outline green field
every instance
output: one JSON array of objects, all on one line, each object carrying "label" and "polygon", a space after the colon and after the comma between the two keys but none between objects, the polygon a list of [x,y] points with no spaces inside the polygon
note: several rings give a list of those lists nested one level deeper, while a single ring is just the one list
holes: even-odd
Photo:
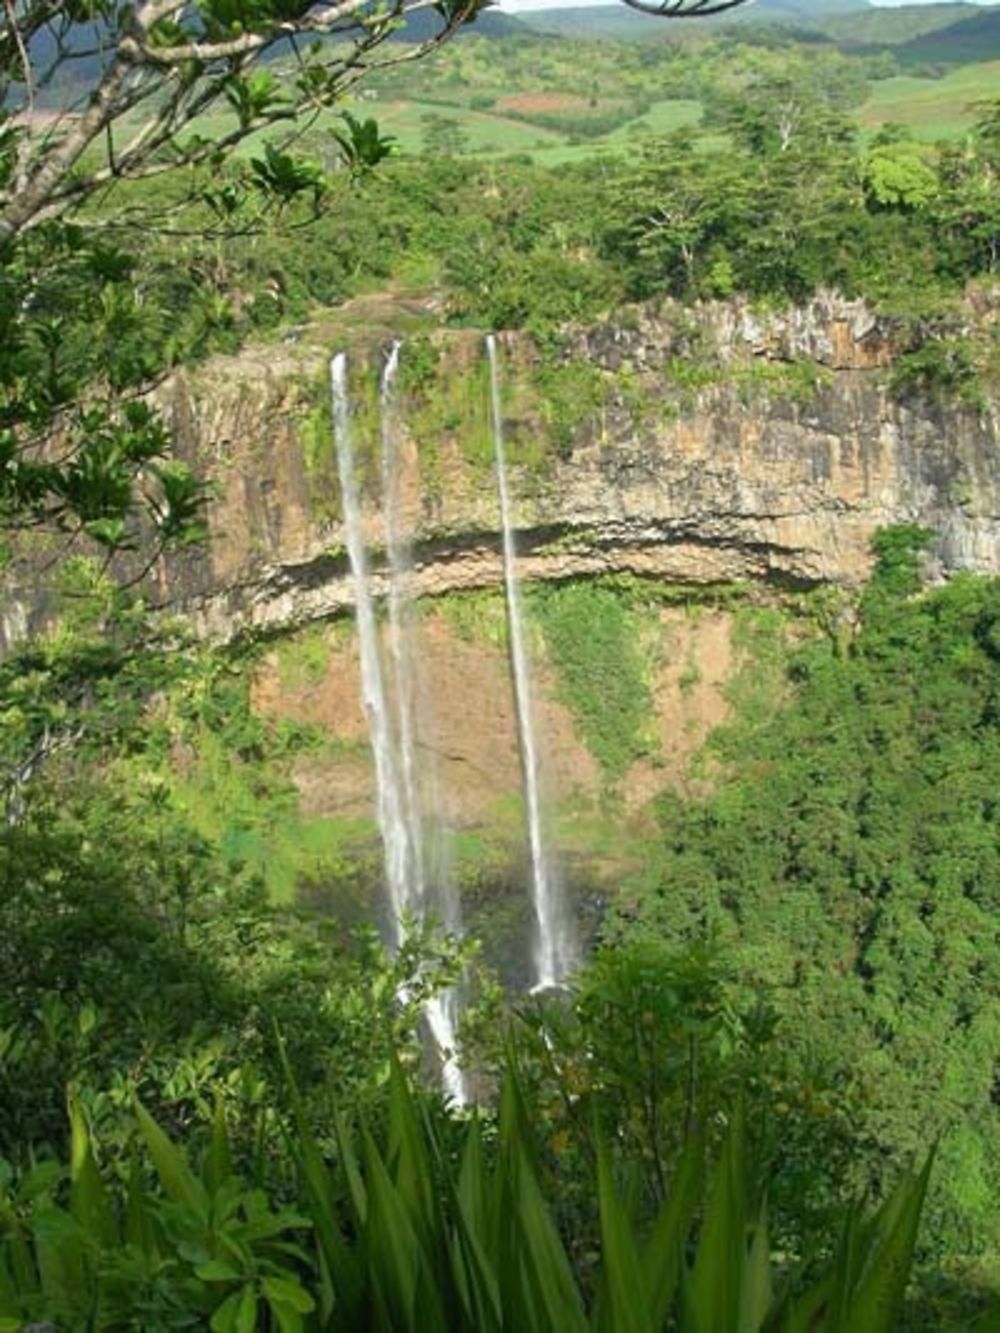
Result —
[{"label": "green field", "polygon": [[[362,105],[365,114],[375,115],[383,129],[397,136],[401,150],[408,153],[422,151],[426,129],[425,117],[434,115],[461,125],[469,153],[529,153],[536,161],[549,165],[578,160],[603,152],[626,154],[643,135],[664,135],[683,127],[697,125],[702,117],[702,106],[697,100],[677,98],[654,102],[645,113],[604,135],[577,139],[565,133],[496,114],[415,101],[369,102]],[[941,79],[899,76],[873,82],[870,97],[853,113],[861,129],[871,132],[888,123],[904,124],[918,138],[930,141],[958,138],[976,121],[982,103],[996,97],[1000,87],[1000,60],[963,66]]]},{"label": "green field", "polygon": [[538,162],[548,165],[580,160],[600,152],[625,153],[643,134],[665,134],[684,126],[698,124],[702,114],[701,104],[689,99],[673,99],[653,104],[645,114],[605,135],[575,141],[571,135],[500,115],[459,110],[422,102],[365,103],[363,112],[377,116],[381,128],[398,137],[400,149],[405,152],[419,152],[423,148],[426,131],[425,117],[436,116],[461,126],[470,152],[487,154],[528,153]]},{"label": "green field", "polygon": [[427,131],[427,118],[436,117],[459,125],[469,152],[477,153],[518,153],[557,149],[564,143],[565,136],[544,127],[499,115],[455,108],[417,101],[396,101],[387,103],[363,103],[363,114],[375,116],[384,131],[397,137],[400,149],[408,153],[421,152]]},{"label": "green field", "polygon": [[959,137],[977,118],[976,104],[997,97],[1000,92],[1000,60],[961,66],[942,79],[898,77],[881,80],[873,85],[871,97],[858,109],[858,119],[864,128],[873,129],[890,122],[906,125],[917,138],[936,140]]},{"label": "green field", "polygon": [[[462,151],[478,155],[527,154],[541,163],[551,165],[580,160],[599,152],[626,153],[642,135],[660,135],[700,122],[702,106],[692,99],[672,99],[653,103],[646,113],[602,136],[577,139],[568,134],[512,117],[416,100],[347,102],[344,106],[358,116],[376,118],[382,131],[397,138],[398,150],[406,154],[419,154],[425,147],[428,125],[435,119],[458,125],[462,139]],[[318,117],[303,139],[315,151],[329,132],[339,125],[339,112],[329,111]],[[203,117],[196,125],[197,133],[209,138],[220,138],[233,129],[234,119],[227,113]],[[244,141],[237,152],[244,156],[255,156],[260,152],[261,136],[255,135]],[[276,138],[281,132],[270,132]]]},{"label": "green field", "polygon": [[[941,78],[905,74],[902,64],[862,54],[846,55],[831,45],[814,47],[790,40],[771,47],[716,41],[681,45],[532,37],[491,40],[473,36],[425,62],[376,77],[359,100],[344,104],[358,116],[376,118],[383,132],[395,136],[400,152],[410,155],[428,151],[493,156],[524,154],[549,167],[606,153],[626,157],[644,138],[699,125],[716,97],[739,97],[744,89],[784,78],[816,84],[868,134],[889,123],[898,123],[926,142],[959,138],[976,120],[982,103],[1000,94],[1000,59],[958,65]],[[339,124],[339,109],[321,112],[301,135],[300,146],[330,166],[337,153],[329,132]],[[206,138],[222,138],[235,126],[228,111],[203,117],[194,128]],[[259,154],[261,136],[251,136],[238,150],[243,156]],[[453,126],[450,143],[442,148],[441,134]],[[282,129],[269,131],[281,141]]]}]

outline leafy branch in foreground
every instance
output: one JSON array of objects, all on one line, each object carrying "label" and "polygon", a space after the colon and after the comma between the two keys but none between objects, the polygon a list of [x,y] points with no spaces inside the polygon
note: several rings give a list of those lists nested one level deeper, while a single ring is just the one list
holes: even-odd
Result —
[{"label": "leafy branch in foreground", "polygon": [[[33,1166],[22,1179],[0,1181],[0,1331],[13,1333],[26,1320],[45,1318],[102,1331],[141,1322],[158,1328],[209,1327],[214,1331],[372,1329],[396,1333],[651,1333],[669,1327],[690,1333],[888,1333],[897,1325],[932,1159],[917,1174],[905,1176],[876,1214],[847,1209],[839,1242],[820,1273],[805,1281],[769,1254],[766,1201],[751,1196],[742,1114],[734,1113],[719,1157],[706,1176],[701,1138],[691,1135],[675,1167],[666,1200],[647,1237],[637,1238],[608,1146],[599,1148],[597,1170],[602,1266],[593,1292],[583,1290],[539,1186],[529,1114],[513,1064],[508,1068],[496,1125],[474,1114],[465,1124],[457,1157],[447,1153],[425,1105],[393,1061],[383,1134],[336,1119],[334,1163],[326,1160],[288,1073],[293,1115],[288,1134],[299,1180],[291,1203],[255,1186],[260,1164],[249,1163],[250,1181],[236,1165],[223,1113],[217,1108],[198,1172],[138,1102],[134,1103],[135,1152],[124,1184],[100,1171],[84,1114],[71,1096],[71,1161],[68,1172],[48,1162]],[[153,1164],[155,1184],[148,1177],[141,1153]]]},{"label": "leafy branch in foreground", "polygon": [[[480,11],[484,0],[462,0],[444,5],[427,0],[397,0],[376,8],[357,0],[340,0],[320,6],[265,0],[250,7],[214,0],[192,7],[175,0],[150,0],[134,6],[108,0],[77,6],[10,0],[0,18],[0,245],[90,197],[109,182],[161,175],[179,166],[218,165],[247,136],[265,128],[288,129],[280,150],[299,132],[301,119],[315,117],[373,71],[419,58],[440,45]],[[421,9],[436,12],[428,37],[384,51],[379,49]],[[199,119],[220,106],[233,112],[233,122],[212,137],[197,133]],[[48,115],[38,114],[38,98],[46,98]]]}]

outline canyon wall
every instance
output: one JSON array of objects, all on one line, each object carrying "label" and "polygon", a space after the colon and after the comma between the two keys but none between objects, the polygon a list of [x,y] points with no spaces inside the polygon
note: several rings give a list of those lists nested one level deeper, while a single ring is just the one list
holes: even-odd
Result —
[{"label": "canyon wall", "polygon": [[[792,312],[762,316],[733,303],[694,309],[635,310],[574,337],[551,371],[526,338],[505,339],[508,426],[524,576],[542,580],[625,571],[698,586],[752,580],[802,587],[828,581],[857,585],[869,570],[871,534],[882,525],[914,521],[936,530],[931,573],[1000,572],[1000,432],[997,403],[938,403],[891,390],[895,329],[860,305],[828,296]],[[359,371],[417,310],[355,307],[350,328],[332,320],[303,332],[298,343],[256,349],[173,380],[162,397],[184,452],[218,483],[209,547],[162,564],[154,598],[184,610],[208,638],[299,624],[345,609],[351,597],[323,406],[325,361],[330,346],[354,346]],[[480,335],[436,330],[425,338],[437,359],[427,384],[415,390],[405,482],[421,593],[499,585],[501,536],[486,433]],[[367,495],[372,542],[380,543],[377,467]],[[553,424],[549,393],[561,395],[563,419]]]}]

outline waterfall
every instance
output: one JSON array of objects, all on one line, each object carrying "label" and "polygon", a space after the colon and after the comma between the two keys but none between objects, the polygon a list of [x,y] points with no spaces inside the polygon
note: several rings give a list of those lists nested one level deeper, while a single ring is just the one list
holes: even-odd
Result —
[{"label": "waterfall", "polygon": [[414,713],[416,681],[412,649],[409,599],[407,585],[409,558],[400,531],[399,471],[396,457],[395,382],[399,363],[400,343],[394,342],[383,369],[380,385],[380,432],[384,527],[389,569],[389,653],[393,677],[398,761],[396,772],[405,837],[405,898],[407,907],[420,906],[425,900],[425,868],[422,825],[418,787]]},{"label": "waterfall", "polygon": [[346,543],[354,583],[357,633],[359,645],[363,707],[367,718],[375,766],[379,826],[384,847],[386,881],[390,899],[390,927],[394,947],[401,943],[402,919],[407,906],[407,870],[409,859],[409,841],[397,781],[393,739],[379,650],[377,624],[370,589],[368,568],[354,468],[346,356],[338,353],[330,363],[334,439],[337,456]]},{"label": "waterfall", "polygon": [[[375,768],[378,821],[383,844],[391,946],[397,950],[403,942],[406,916],[425,919],[429,907],[424,856],[415,731],[416,678],[409,621],[408,552],[400,533],[398,471],[395,455],[394,386],[400,348],[395,344],[386,363],[381,384],[383,480],[389,479],[385,489],[385,519],[389,566],[389,658],[393,708],[382,663],[354,467],[346,357],[340,353],[330,361],[334,440],[337,455],[346,542],[354,585],[357,629],[361,668],[362,700],[368,723]],[[467,1100],[463,1076],[454,1059],[456,997],[451,993],[429,1000],[424,1013],[440,1054],[445,1091],[458,1103]],[[442,913],[446,925],[454,924],[456,913]]]},{"label": "waterfall", "polygon": [[[425,919],[432,911],[450,931],[460,926],[457,898],[438,865],[432,893],[429,881],[417,741],[418,678],[410,589],[411,557],[402,526],[395,387],[401,344],[393,343],[383,370],[380,387],[381,458],[385,536],[389,570],[389,651],[393,677],[398,764],[395,770],[400,788],[399,802],[406,831],[406,872],[405,896],[408,909],[419,919]],[[442,1075],[445,1091],[461,1105],[468,1099],[463,1076],[453,1054],[456,1047],[458,997],[453,987],[427,1001],[425,1015],[442,1060]]]},{"label": "waterfall", "polygon": [[497,348],[493,334],[486,339],[490,378],[490,400],[503,541],[503,566],[514,689],[524,780],[531,861],[532,891],[537,933],[535,958],[536,990],[543,990],[558,985],[572,966],[574,950],[560,899],[560,889],[545,849],[541,807],[537,744],[535,734],[530,670],[525,641],[505,457]]}]

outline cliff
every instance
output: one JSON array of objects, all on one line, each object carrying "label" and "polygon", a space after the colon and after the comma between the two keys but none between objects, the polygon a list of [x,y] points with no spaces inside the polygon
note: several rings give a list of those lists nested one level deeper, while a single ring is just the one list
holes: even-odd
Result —
[{"label": "cliff", "polygon": [[[506,401],[523,572],[528,579],[556,579],[610,572],[642,574],[693,585],[760,579],[789,586],[861,582],[869,566],[869,538],[880,525],[915,521],[938,532],[931,573],[1000,572],[1000,445],[996,402],[964,407],[891,390],[896,331],[859,304],[826,296],[801,309],[761,316],[735,303],[694,309],[635,310],[575,337],[552,365],[523,337],[504,339]],[[409,430],[405,481],[421,594],[500,584],[498,510],[492,481],[480,336],[464,332],[421,332],[421,306],[372,301],[304,332],[296,344],[256,349],[173,380],[162,397],[183,451],[218,483],[209,549],[167,562],[158,572],[154,599],[181,608],[209,638],[297,624],[338,612],[351,602],[325,408],[324,364],[331,346],[357,347],[359,393],[370,398],[373,351],[411,322],[418,352],[434,362],[421,383],[410,383],[401,411]],[[371,467],[367,495],[372,544],[380,543],[377,468]]]},{"label": "cliff", "polygon": [[[1000,572],[1000,452],[997,402],[939,402],[892,387],[901,331],[858,303],[827,294],[798,309],[760,314],[735,301],[695,307],[630,308],[598,327],[575,333],[558,355],[544,358],[530,340],[514,334],[503,339],[506,411],[524,576],[545,581],[617,571],[701,586],[751,580],[801,587],[827,582],[855,585],[865,578],[873,530],[898,521],[921,523],[937,531],[930,573]],[[378,352],[394,337],[404,338],[405,490],[421,594],[500,585],[500,535],[489,438],[481,334],[438,329],[433,302],[382,296],[362,299],[282,339],[174,376],[158,394],[182,454],[215,484],[208,546],[163,560],[146,584],[151,603],[183,611],[202,635],[215,640],[300,625],[348,608],[352,593],[340,526],[325,369],[331,349],[349,348],[360,402],[358,433],[370,462],[365,490],[372,544],[381,540],[371,407]],[[0,647],[21,636],[39,612],[29,564],[12,572],[0,627]],[[998,311],[988,308],[968,317],[995,330]]]}]

